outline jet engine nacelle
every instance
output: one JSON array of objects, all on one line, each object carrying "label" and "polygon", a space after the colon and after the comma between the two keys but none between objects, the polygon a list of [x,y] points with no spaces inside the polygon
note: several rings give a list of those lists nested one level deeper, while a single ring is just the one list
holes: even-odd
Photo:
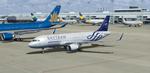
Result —
[{"label": "jet engine nacelle", "polygon": [[13,40],[14,38],[14,34],[10,33],[0,33],[0,40],[5,41]]},{"label": "jet engine nacelle", "polygon": [[70,51],[78,50],[77,49],[79,48],[79,44],[71,44],[69,45]]}]

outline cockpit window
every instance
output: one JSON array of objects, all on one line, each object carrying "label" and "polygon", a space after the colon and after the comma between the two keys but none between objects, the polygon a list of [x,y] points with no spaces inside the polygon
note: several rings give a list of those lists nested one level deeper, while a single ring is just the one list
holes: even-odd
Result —
[{"label": "cockpit window", "polygon": [[41,40],[34,40],[36,39],[32,40],[32,42],[36,42]]},{"label": "cockpit window", "polygon": [[38,40],[32,40],[34,42]]}]

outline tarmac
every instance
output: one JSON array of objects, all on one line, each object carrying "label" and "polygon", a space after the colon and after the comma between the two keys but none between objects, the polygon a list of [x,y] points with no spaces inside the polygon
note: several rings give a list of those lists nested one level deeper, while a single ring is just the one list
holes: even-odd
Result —
[{"label": "tarmac", "polygon": [[[129,27],[122,25],[117,24],[112,25],[112,23],[109,28],[109,29],[112,33],[113,34],[109,36],[104,39],[105,42],[99,42],[99,45],[90,46],[90,44],[84,45],[81,47],[82,51],[74,53],[68,53],[62,48],[53,49],[51,48],[47,49],[45,54],[41,54],[41,49],[33,49],[28,47],[28,42],[1,42],[0,45],[0,73],[150,73],[150,25],[145,25],[142,27]],[[64,28],[60,29],[57,30],[56,34],[62,33],[79,32],[90,31],[94,31],[100,26],[76,25],[69,25]],[[35,36],[47,34],[51,34],[53,30],[46,30],[48,31],[43,31],[39,33],[26,35],[25,36],[35,37]],[[115,41],[120,38],[121,33],[124,33],[124,38],[120,41]]]}]

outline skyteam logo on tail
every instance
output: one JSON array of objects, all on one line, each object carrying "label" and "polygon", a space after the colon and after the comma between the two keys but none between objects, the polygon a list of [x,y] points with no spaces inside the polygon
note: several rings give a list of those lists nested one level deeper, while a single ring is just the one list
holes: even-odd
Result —
[{"label": "skyteam logo on tail", "polygon": [[88,39],[91,41],[97,41],[103,38],[103,35],[98,32],[95,32],[91,35],[87,36],[87,40]]},{"label": "skyteam logo on tail", "polygon": [[107,36],[108,35],[103,35],[103,33],[98,32],[101,31],[108,31],[108,28],[110,16],[106,16],[102,24],[98,30],[96,31],[91,35],[87,36],[87,39],[91,41],[97,41]]},{"label": "skyteam logo on tail", "polygon": [[97,31],[108,31],[108,28],[110,16],[106,16],[101,26]]}]

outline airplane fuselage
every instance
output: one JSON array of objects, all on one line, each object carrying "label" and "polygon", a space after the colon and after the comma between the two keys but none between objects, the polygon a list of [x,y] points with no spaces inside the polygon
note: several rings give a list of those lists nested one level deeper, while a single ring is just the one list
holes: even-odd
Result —
[{"label": "airplane fuselage", "polygon": [[78,44],[87,43],[98,41],[99,41],[110,34],[110,33],[109,31],[106,31],[102,32],[88,32],[74,33],[64,34],[60,34],[46,35],[40,36],[36,38],[30,43],[29,44],[30,47],[33,48],[44,48],[53,46],[64,45],[68,45],[74,43]]},{"label": "airplane fuselage", "polygon": [[30,23],[19,23],[13,24],[15,23],[11,24],[0,24],[0,31],[6,31],[19,30],[33,29],[37,29],[42,28],[40,29],[45,28],[47,28],[51,26],[51,23],[49,22],[34,22]]},{"label": "airplane fuselage", "polygon": [[102,23],[104,21],[101,19],[92,19],[90,20],[86,20],[87,23],[96,24]]},{"label": "airplane fuselage", "polygon": [[35,19],[35,22],[27,22],[19,23],[21,22],[13,23],[9,23],[5,24],[5,23],[0,24],[0,41],[4,41],[19,40],[17,39],[21,40],[23,40],[19,38],[21,37],[17,38],[16,37],[17,35],[21,35],[26,34],[35,33],[41,30],[51,29],[49,28],[57,24],[61,24],[58,22],[57,23],[57,18],[60,11],[61,6],[59,5],[57,5],[50,14],[44,21],[36,21]]}]

